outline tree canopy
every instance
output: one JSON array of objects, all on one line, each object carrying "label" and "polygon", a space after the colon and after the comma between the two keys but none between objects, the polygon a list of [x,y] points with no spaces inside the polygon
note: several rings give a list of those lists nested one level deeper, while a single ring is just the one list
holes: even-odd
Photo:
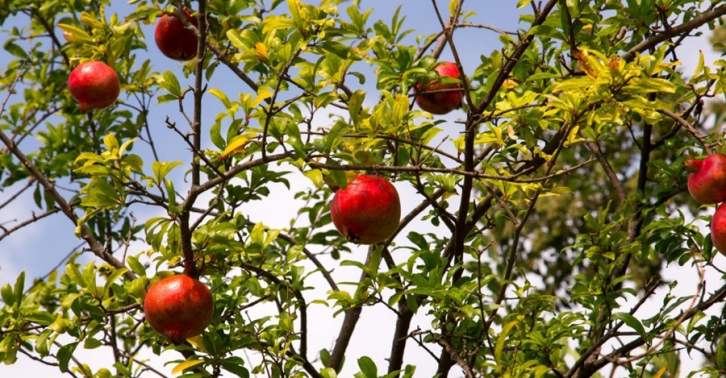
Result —
[{"label": "tree canopy", "polygon": [[[63,223],[56,232],[79,242],[64,258],[56,235],[42,235],[50,260],[61,262],[48,274],[34,279],[23,273],[0,288],[0,360],[10,365],[25,357],[73,377],[406,377],[660,377],[726,376],[725,261],[713,243],[725,230],[707,227],[717,206],[699,204],[688,194],[689,163],[726,150],[721,125],[726,77],[724,61],[707,62],[702,53],[688,73],[681,64],[685,47],[710,27],[716,48],[722,50],[724,2],[696,0],[553,0],[528,2],[416,1],[416,6],[432,10],[422,22],[435,27],[426,33],[409,26],[413,16],[400,9],[380,20],[372,16],[376,2],[333,0],[262,0],[130,1],[120,14],[110,0],[31,1],[0,1],[0,22],[5,56],[0,77],[0,208],[15,209],[26,197],[34,203],[0,225],[0,244],[47,222]],[[145,298],[152,284],[179,273],[198,280],[212,292],[213,316],[200,336],[167,338],[152,328],[145,316]],[[393,184],[403,205],[393,234],[382,218],[390,208],[367,190],[358,207],[337,205],[337,197],[361,175],[377,176]],[[75,67],[95,60],[116,72],[122,93],[110,107],[88,105],[80,96],[99,100],[114,90],[89,78],[68,80]],[[361,219],[361,227],[378,231],[371,239],[341,228],[336,210]],[[518,23],[493,26],[482,22],[482,12],[500,12],[518,14]],[[114,359],[107,366],[95,366],[86,350],[101,350]],[[180,23],[177,31],[149,31],[163,20]],[[489,40],[492,50],[461,33]],[[667,268],[679,272],[676,281],[663,277]],[[25,253],[3,247],[2,254]],[[183,308],[169,318],[184,318]],[[143,52],[162,50],[150,59]]]}]

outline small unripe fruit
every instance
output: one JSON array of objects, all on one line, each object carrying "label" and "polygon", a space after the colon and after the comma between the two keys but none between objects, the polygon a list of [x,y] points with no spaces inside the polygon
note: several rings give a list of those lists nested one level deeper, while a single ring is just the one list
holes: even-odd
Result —
[{"label": "small unripe fruit", "polygon": [[191,337],[201,334],[211,321],[214,311],[212,295],[208,287],[199,281],[184,274],[180,274],[156,281],[149,289],[144,300],[144,312],[146,319],[151,327],[174,343],[178,344]]},{"label": "small unripe fruit", "polygon": [[[166,56],[172,59],[182,61],[193,59],[197,54],[198,39],[194,32],[185,28],[184,23],[179,17],[178,12],[174,15],[163,15],[158,22],[155,31],[155,42],[160,51]],[[196,18],[192,16],[190,11],[185,8],[184,13],[191,24],[198,27],[198,22]]]},{"label": "small unripe fruit", "polygon": [[688,189],[693,198],[700,203],[705,204],[714,204],[722,202],[726,200],[726,155],[720,154],[713,154],[702,160],[694,159],[687,159],[683,166],[691,173],[688,178]]},{"label": "small unripe fruit", "polygon": [[[420,84],[416,86],[420,93],[416,98],[416,102],[422,110],[435,114],[446,114],[453,110],[462,107],[462,100],[461,83],[438,84],[434,81],[422,89]],[[444,62],[435,68],[440,77],[448,77],[460,79],[460,73],[458,67],[453,62]]]},{"label": "small unripe fruit", "polygon": [[110,67],[104,63],[99,61],[91,61],[80,64],[71,73],[68,80],[68,89],[73,98],[77,101],[82,112],[88,112],[95,109],[104,109],[114,104],[118,97],[120,92],[120,85],[118,77],[115,71]]},{"label": "small unripe fruit", "polygon": [[345,189],[338,189],[331,203],[331,218],[338,231],[350,241],[361,244],[374,244],[384,241],[394,233],[398,227],[400,220],[401,209],[399,196],[394,186],[383,177],[372,175],[359,175],[348,184]]}]

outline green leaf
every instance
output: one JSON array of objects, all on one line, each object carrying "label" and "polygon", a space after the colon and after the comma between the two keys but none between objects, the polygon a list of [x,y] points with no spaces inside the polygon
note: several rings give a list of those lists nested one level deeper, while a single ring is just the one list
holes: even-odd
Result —
[{"label": "green leaf", "polygon": [[356,90],[350,98],[348,102],[348,109],[351,119],[355,125],[359,125],[361,119],[361,115],[362,105],[365,99],[366,92],[360,90]]},{"label": "green leaf", "polygon": [[119,156],[122,156],[129,147],[130,145],[136,141],[136,138],[131,138],[123,143],[119,148],[118,153]]},{"label": "green leaf", "polygon": [[128,255],[126,259],[126,261],[128,265],[135,274],[140,276],[144,276],[146,275],[146,271],[143,265],[144,264],[141,264],[136,256]]},{"label": "green leaf", "polygon": [[287,0],[288,7],[290,12],[290,14],[295,25],[299,28],[301,24],[300,8],[300,4],[299,0]]},{"label": "green leaf", "polygon": [[175,98],[179,98],[181,95],[181,88],[179,83],[172,71],[167,71],[162,74],[156,77],[157,84],[163,89],[170,93]]},{"label": "green leaf", "polygon": [[10,284],[4,284],[0,290],[0,295],[2,299],[6,306],[10,306],[11,307],[15,303],[15,299],[13,294],[13,290]]},{"label": "green leaf", "polygon": [[37,352],[42,356],[47,356],[49,352],[49,346],[47,342],[46,342],[48,338],[55,332],[50,329],[45,329],[38,337],[35,342],[35,347]]},{"label": "green leaf", "polygon": [[215,122],[210,128],[210,138],[214,145],[219,149],[220,149],[224,148],[225,144],[225,140],[221,135],[221,122]]},{"label": "green leaf", "polygon": [[406,365],[403,378],[411,378],[413,377],[416,370],[416,366],[412,365]]},{"label": "green leaf", "polygon": [[613,319],[617,319],[622,321],[636,332],[642,337],[645,337],[646,332],[645,329],[640,321],[632,315],[628,313],[617,313],[613,314]]},{"label": "green leaf", "polygon": [[324,137],[325,145],[324,152],[329,154],[330,153],[337,149],[340,144],[343,140],[348,127],[347,123],[342,121],[337,121],[330,130],[328,134]]},{"label": "green leaf", "polygon": [[337,378],[337,374],[333,368],[325,368],[320,371],[320,375],[324,378]]},{"label": "green leaf", "polygon": [[113,271],[106,280],[104,287],[104,295],[107,296],[109,295],[110,288],[113,283],[120,277],[128,271],[128,269],[126,268],[121,268]]},{"label": "green leaf", "polygon": [[226,94],[220,90],[215,88],[212,88],[207,91],[210,93],[222,101],[222,102],[226,109],[228,109],[231,107],[231,103]]},{"label": "green leaf", "polygon": [[168,198],[168,211],[170,215],[174,215],[174,214],[178,213],[177,208],[176,193],[174,188],[173,181],[169,179],[165,179],[164,182]]},{"label": "green leaf", "polygon": [[91,36],[83,30],[74,26],[65,24],[58,23],[57,25],[60,29],[64,31],[64,36],[70,43],[85,44],[95,44],[95,42]]},{"label": "green leaf", "polygon": [[51,324],[56,320],[56,316],[53,315],[46,311],[33,311],[25,316],[26,320],[42,325],[46,326]]},{"label": "green leaf", "polygon": [[642,94],[647,93],[674,93],[676,89],[676,86],[668,80],[657,78],[646,78],[638,81],[633,85],[629,85],[624,87],[625,90],[633,90],[637,92]]},{"label": "green leaf", "polygon": [[62,298],[61,303],[61,308],[65,310],[69,309],[73,306],[75,301],[82,295],[78,293],[69,293]]},{"label": "green leaf", "polygon": [[238,377],[242,378],[246,378],[250,377],[249,371],[238,363],[232,362],[228,362],[224,359],[221,363],[223,369],[228,371],[234,374]]},{"label": "green leaf", "polygon": [[99,347],[102,346],[102,342],[92,337],[89,337],[85,339],[84,344],[84,349],[94,349]]},{"label": "green leaf", "polygon": [[250,244],[255,244],[261,246],[263,245],[264,241],[265,227],[263,223],[261,222],[257,222],[250,233]]},{"label": "green leaf", "polygon": [[327,41],[320,47],[324,50],[329,52],[343,59],[348,59],[351,50],[348,46],[343,44],[339,42],[331,41]]},{"label": "green leaf", "polygon": [[162,104],[162,103],[174,101],[178,99],[178,97],[170,94],[162,94],[157,97],[158,104]]},{"label": "green leaf", "polygon": [[366,356],[364,356],[358,359],[358,363],[359,367],[364,374],[366,378],[377,378],[378,376],[377,368],[375,364],[371,358]]},{"label": "green leaf", "polygon": [[348,180],[348,176],[347,176],[345,171],[341,170],[336,170],[334,169],[329,171],[330,175],[337,186],[341,189],[345,189],[347,186]]},{"label": "green leaf", "polygon": [[113,376],[111,372],[107,369],[105,368],[101,368],[94,374],[94,378],[112,378]]},{"label": "green leaf", "polygon": [[93,295],[99,295],[97,288],[96,279],[96,267],[94,262],[91,262],[84,266],[81,274],[83,278],[87,284],[87,288],[89,292]]},{"label": "green leaf", "polygon": [[392,120],[393,126],[397,128],[401,126],[404,118],[408,111],[410,103],[407,95],[403,94],[397,94],[394,100],[394,103],[392,111]]},{"label": "green leaf", "polygon": [[80,270],[79,272],[78,266],[74,263],[70,263],[66,265],[66,270],[65,268],[66,273],[72,281],[76,284],[81,287],[86,287],[86,283],[82,276]]},{"label": "green leaf", "polygon": [[572,79],[567,80],[556,84],[553,90],[555,92],[574,91],[583,90],[594,86],[595,81],[592,77],[588,76],[583,76],[583,77]]},{"label": "green leaf", "polygon": [[694,72],[689,80],[689,84],[696,84],[697,80],[696,80],[701,74],[704,70],[704,58],[703,51],[699,49],[699,58],[697,66]]},{"label": "green leaf", "polygon": [[340,266],[354,266],[359,268],[370,275],[371,272],[369,267],[366,265],[358,261],[352,260],[345,260],[340,263]]},{"label": "green leaf", "polygon": [[320,355],[321,361],[324,366],[327,366],[330,358],[330,352],[326,349],[321,349],[319,353]]},{"label": "green leaf", "polygon": [[271,15],[267,17],[266,16],[262,24],[263,26],[263,33],[267,33],[282,29],[288,29],[295,26],[295,22],[291,19],[287,17],[283,16]]},{"label": "green leaf", "polygon": [[303,172],[303,175],[310,179],[317,188],[321,188],[323,184],[323,176],[322,172],[318,169],[312,169]]},{"label": "green leaf", "polygon": [[69,371],[68,366],[70,360],[79,342],[77,342],[65,345],[60,348],[57,353],[57,357],[60,371],[66,373]]},{"label": "green leaf", "polygon": [[507,337],[513,327],[517,325],[517,321],[512,321],[503,326],[502,330],[498,336],[495,348],[495,353],[494,353],[496,364],[497,362],[496,368],[497,372],[500,372],[502,367],[501,360],[504,347],[505,346]]},{"label": "green leaf", "polygon": [[80,18],[80,22],[85,25],[94,28],[103,28],[105,24],[96,17],[85,11],[82,11],[81,14]]},{"label": "green leaf", "polygon": [[228,30],[226,34],[233,46],[241,50],[248,49],[256,43],[256,40],[252,40],[247,37],[251,36],[246,31],[232,30]]},{"label": "green leaf", "polygon": [[8,39],[4,45],[4,49],[10,53],[11,54],[22,59],[23,59],[27,58],[27,54],[23,48],[14,43],[12,39]]},{"label": "green leaf", "polygon": [[285,131],[288,137],[287,142],[292,146],[296,153],[298,158],[302,158],[305,154],[304,146],[299,128],[296,124],[292,124],[287,127]]},{"label": "green leaf", "polygon": [[17,278],[14,287],[13,296],[16,302],[20,302],[22,299],[24,293],[25,277],[25,271],[22,271]]},{"label": "green leaf", "polygon": [[105,179],[94,179],[83,189],[87,194],[81,198],[81,205],[85,207],[107,209],[113,209],[123,204],[115,188],[108,183]]},{"label": "green leaf", "polygon": [[156,179],[155,184],[160,185],[166,176],[172,170],[176,167],[182,165],[183,163],[179,161],[169,162],[163,161],[165,162],[154,161],[152,164],[152,171]]}]

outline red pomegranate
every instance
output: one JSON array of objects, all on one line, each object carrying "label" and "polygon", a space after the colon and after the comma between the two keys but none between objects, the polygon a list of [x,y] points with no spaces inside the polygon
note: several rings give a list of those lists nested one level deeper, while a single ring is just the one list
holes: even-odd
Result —
[{"label": "red pomegranate", "polygon": [[702,160],[688,158],[684,164],[685,168],[691,173],[688,178],[688,189],[693,198],[700,203],[705,204],[715,204],[726,200],[726,155],[720,154],[713,154]]},{"label": "red pomegranate", "polygon": [[384,241],[395,232],[399,224],[401,212],[400,199],[394,186],[383,177],[372,175],[359,175],[344,188],[337,191],[331,203],[331,218],[338,231],[350,241],[361,244],[374,244]]},{"label": "red pomegranate", "polygon": [[120,85],[118,77],[115,71],[110,67],[104,63],[99,61],[91,61],[80,64],[71,73],[68,80],[68,89],[73,98],[77,101],[82,112],[88,112],[95,109],[104,109],[114,104],[118,97],[120,92]]},{"label": "red pomegranate", "polygon": [[[462,107],[462,93],[460,83],[437,84],[436,80],[422,89],[420,84],[416,86],[420,93],[416,98],[416,102],[420,108],[434,114],[446,114],[453,110]],[[440,77],[448,77],[460,79],[460,73],[458,67],[453,62],[444,62],[435,68]],[[431,93],[425,93],[429,91],[436,91]]]},{"label": "red pomegranate", "polygon": [[721,252],[721,253],[726,254],[726,203],[722,203],[716,210],[712,218],[710,226],[711,230],[711,239],[715,248]]},{"label": "red pomegranate", "polygon": [[149,289],[144,300],[144,313],[147,321],[152,328],[173,342],[178,344],[191,337],[201,334],[211,321],[214,311],[212,295],[208,287],[199,281],[184,274],[178,274],[155,282]]},{"label": "red pomegranate", "polygon": [[[163,15],[158,22],[155,31],[155,42],[160,51],[166,56],[175,60],[184,61],[192,59],[196,56],[197,52],[198,39],[194,32],[185,28],[184,23],[178,16],[178,12],[174,15]],[[185,8],[184,13],[191,24],[198,27],[198,20],[192,16],[189,10]]]}]

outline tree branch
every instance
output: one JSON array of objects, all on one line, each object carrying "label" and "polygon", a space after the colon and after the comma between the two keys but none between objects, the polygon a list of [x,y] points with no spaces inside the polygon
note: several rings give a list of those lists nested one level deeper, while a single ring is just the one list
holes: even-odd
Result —
[{"label": "tree branch", "polygon": [[620,56],[624,60],[629,61],[635,58],[636,54],[658,45],[658,44],[678,35],[684,33],[686,33],[720,17],[726,14],[726,3],[702,13],[692,19],[677,26],[668,29],[661,33],[657,34],[642,41]]},{"label": "tree branch", "polygon": [[[112,266],[118,269],[125,268],[124,264],[106,251],[102,244],[96,239],[86,225],[82,225],[78,224],[79,219],[69,204],[64,197],[60,195],[48,178],[38,169],[5,133],[4,131],[0,130],[0,140],[8,149],[28,170],[50,195],[54,198],[60,209],[78,228],[78,232],[82,238],[86,241],[90,249],[95,255],[108,263]],[[0,117],[3,113],[8,99],[11,95],[16,84],[25,69],[21,68],[13,83],[10,87],[6,98],[0,108]],[[128,269],[124,275],[127,279],[132,280],[136,278],[135,274]]]}]

